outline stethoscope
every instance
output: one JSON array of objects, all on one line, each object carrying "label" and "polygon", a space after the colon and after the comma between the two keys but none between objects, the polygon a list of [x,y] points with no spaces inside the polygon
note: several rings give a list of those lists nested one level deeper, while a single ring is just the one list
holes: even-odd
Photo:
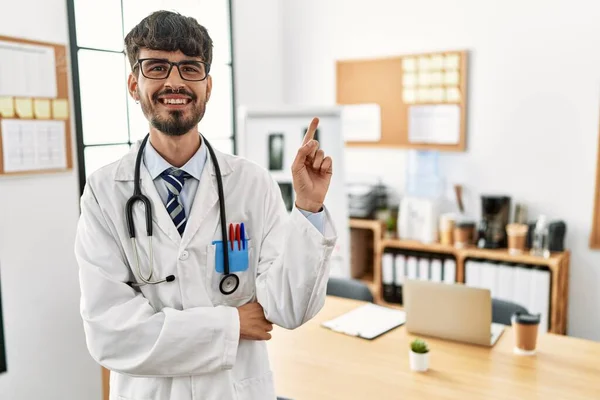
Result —
[{"label": "stethoscope", "polygon": [[[140,177],[141,162],[144,149],[149,137],[149,133],[143,140],[138,151],[135,165],[134,192],[126,204],[126,217],[129,234],[132,240],[135,254],[137,271],[139,276],[143,283],[136,283],[128,282],[132,286],[142,286],[146,284],[157,284],[165,282],[171,282],[175,280],[175,275],[169,275],[162,279],[152,281],[154,268],[153,269],[152,224],[152,205],[150,199],[141,192]],[[222,294],[227,295],[234,293],[239,285],[239,280],[238,276],[230,272],[229,265],[226,223],[226,218],[223,187],[220,169],[216,156],[211,146],[202,135],[202,143],[206,145],[215,168],[217,180],[220,211],[220,220],[223,242],[224,276],[221,280],[219,287]],[[146,230],[149,241],[150,274],[146,277],[141,271],[134,226],[133,215],[133,208],[136,201],[141,201],[145,207],[145,214]]]}]

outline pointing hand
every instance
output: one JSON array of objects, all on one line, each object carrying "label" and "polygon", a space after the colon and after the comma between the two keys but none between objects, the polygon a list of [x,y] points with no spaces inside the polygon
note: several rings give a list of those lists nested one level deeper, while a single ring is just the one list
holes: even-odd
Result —
[{"label": "pointing hand", "polygon": [[313,118],[309,127],[304,137],[302,144],[292,165],[293,186],[296,193],[296,207],[311,212],[317,212],[321,210],[324,201],[329,187],[332,175],[332,161],[331,157],[325,155],[324,151],[319,148],[319,143],[313,139],[319,122],[319,118]]}]

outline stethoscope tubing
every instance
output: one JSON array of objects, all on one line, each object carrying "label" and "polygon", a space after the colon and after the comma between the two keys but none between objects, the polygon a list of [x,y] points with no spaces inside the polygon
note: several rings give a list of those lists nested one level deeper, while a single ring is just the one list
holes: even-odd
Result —
[{"label": "stethoscope tubing", "polygon": [[[126,221],[129,234],[133,244],[135,254],[137,271],[139,276],[143,283],[129,283],[133,286],[141,286],[145,284],[156,284],[164,282],[170,282],[175,280],[174,275],[170,275],[162,279],[156,281],[152,281],[153,273],[153,262],[152,237],[153,233],[152,220],[152,204],[149,198],[141,192],[141,180],[140,175],[143,152],[149,138],[148,133],[141,143],[137,153],[134,174],[134,191],[132,196],[128,200],[126,204]],[[236,290],[239,284],[239,279],[236,274],[231,274],[229,266],[228,245],[226,226],[226,213],[224,201],[224,193],[220,167],[213,149],[206,139],[202,135],[202,141],[207,147],[216,172],[219,201],[220,222],[223,241],[224,275],[219,285],[221,293],[226,294],[231,294]],[[140,266],[133,216],[133,207],[138,200],[144,203],[146,232],[148,237],[150,249],[150,273],[147,277],[143,275]],[[233,290],[227,290],[226,288],[232,281],[234,284]]]}]

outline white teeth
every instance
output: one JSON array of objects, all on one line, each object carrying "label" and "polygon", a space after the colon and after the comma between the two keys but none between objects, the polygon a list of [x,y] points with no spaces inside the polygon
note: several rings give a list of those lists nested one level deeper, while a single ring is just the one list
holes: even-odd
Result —
[{"label": "white teeth", "polygon": [[163,99],[163,101],[164,104],[187,104],[188,100],[186,99],[172,99],[167,98]]}]

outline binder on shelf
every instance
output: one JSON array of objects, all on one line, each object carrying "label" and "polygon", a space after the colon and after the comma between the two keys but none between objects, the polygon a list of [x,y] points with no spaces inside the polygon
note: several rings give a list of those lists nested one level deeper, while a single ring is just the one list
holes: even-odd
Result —
[{"label": "binder on shelf", "polygon": [[491,296],[492,298],[496,298],[495,282],[496,278],[496,266],[492,263],[488,261],[480,261],[476,267],[479,271],[480,287],[486,289],[490,290]]},{"label": "binder on shelf", "polygon": [[403,284],[405,280],[405,273],[406,259],[405,255],[401,254],[396,254],[395,257],[394,271],[395,289],[394,302],[401,304],[403,303]]},{"label": "binder on shelf", "polygon": [[391,253],[384,253],[382,256],[382,274],[383,296],[383,300],[390,302],[394,302],[395,298],[394,271],[394,255]]},{"label": "binder on shelf", "polygon": [[443,279],[445,283],[454,284],[456,281],[456,263],[454,259],[448,258],[444,260],[443,271]]},{"label": "binder on shelf", "polygon": [[497,297],[501,300],[510,301],[514,298],[515,274],[515,269],[514,265],[501,263],[497,267],[498,269],[497,274],[498,288],[499,286]]},{"label": "binder on shelf", "polygon": [[514,295],[512,301],[513,302],[527,308],[528,312],[532,312],[531,308],[530,299],[531,299],[530,292],[532,285],[532,280],[533,276],[531,272],[531,268],[520,264],[515,267],[515,278]]},{"label": "binder on shelf", "polygon": [[411,255],[407,257],[406,265],[407,267],[407,275],[408,279],[418,279],[418,261],[416,257]]},{"label": "binder on shelf", "polygon": [[539,327],[539,331],[543,333],[547,332],[549,327],[550,283],[550,272],[547,270],[539,268],[530,268],[531,282],[531,288],[529,292],[530,297],[528,309],[530,313],[541,313],[541,319]]},{"label": "binder on shelf", "polygon": [[431,273],[430,279],[435,282],[441,282],[442,280],[442,259],[438,258],[433,258],[431,261],[430,265],[430,269]]},{"label": "binder on shelf", "polygon": [[479,261],[471,259],[470,260],[466,260],[465,265],[465,285],[472,287],[481,287],[481,281],[480,276],[481,272],[480,265]]},{"label": "binder on shelf", "polygon": [[420,257],[418,260],[419,278],[420,280],[424,280],[426,281],[430,280],[430,273],[429,269],[430,267],[430,263],[429,258],[425,257]]}]

